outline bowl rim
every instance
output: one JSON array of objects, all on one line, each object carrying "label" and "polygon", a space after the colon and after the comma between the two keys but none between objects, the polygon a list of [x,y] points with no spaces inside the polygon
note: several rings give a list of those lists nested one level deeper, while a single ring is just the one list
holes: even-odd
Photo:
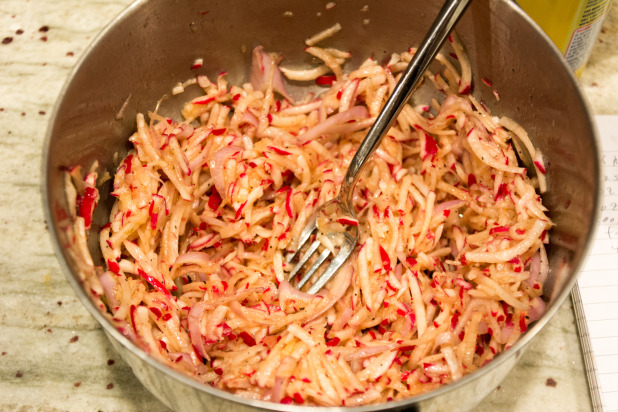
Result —
[{"label": "bowl rim", "polygon": [[[99,44],[118,23],[128,18],[149,0],[135,0],[105,26],[84,51],[66,79],[57,97],[44,138],[41,167],[41,191],[45,220],[48,225],[54,251],[67,280],[82,303],[101,326],[106,335],[118,342],[133,355],[158,371],[196,390],[230,401],[248,406],[265,410],[296,412],[317,412],[346,411],[359,412],[396,409],[413,405],[456,389],[484,374],[498,367],[513,356],[519,357],[528,344],[545,326],[554,315],[570,293],[580,274],[580,270],[591,246],[591,241],[599,214],[599,204],[602,188],[600,184],[593,200],[592,222],[594,227],[588,231],[580,261],[570,269],[573,274],[564,285],[562,291],[553,300],[542,317],[538,320],[510,347],[481,368],[464,376],[460,379],[425,393],[397,401],[359,406],[340,407],[288,405],[267,401],[244,398],[223,390],[211,387],[195,379],[172,368],[148,354],[118,330],[93,302],[72,270],[55,228],[56,218],[52,211],[49,189],[49,155],[53,132],[62,103],[74,78],[91,54],[95,52]],[[543,31],[521,8],[515,0],[502,1],[528,23],[551,47],[552,53],[561,60],[563,65],[576,89],[590,124],[597,161],[594,172],[596,182],[600,182],[601,166],[597,125],[593,120],[590,105],[577,80],[558,49]],[[152,395],[158,398],[157,394]]]}]

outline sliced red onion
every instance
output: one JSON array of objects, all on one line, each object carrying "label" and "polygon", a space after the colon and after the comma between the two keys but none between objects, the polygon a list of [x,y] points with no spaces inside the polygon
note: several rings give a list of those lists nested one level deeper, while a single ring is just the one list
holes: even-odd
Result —
[{"label": "sliced red onion", "polygon": [[501,332],[501,338],[499,343],[504,344],[507,342],[512,333],[514,329],[514,325],[509,325],[511,326],[506,326],[502,327]]},{"label": "sliced red onion", "polygon": [[315,320],[333,306],[344,295],[351,283],[353,270],[353,266],[349,263],[340,269],[334,280],[332,280],[331,287],[327,295],[320,303],[317,307],[318,311],[312,315],[308,321]]},{"label": "sliced red onion", "polygon": [[218,269],[219,265],[212,261],[211,257],[207,254],[203,252],[188,252],[179,256],[174,262],[171,272],[174,278],[174,274],[179,267],[183,265],[196,265],[203,269],[205,273],[206,272],[212,272]]},{"label": "sliced red onion", "polygon": [[[173,352],[169,352],[168,355],[169,359],[175,363],[180,364],[184,364],[185,367],[189,370],[193,370],[195,366],[191,356],[189,353]],[[205,365],[201,365],[202,367]]]},{"label": "sliced red onion", "polygon": [[529,322],[535,321],[541,318],[544,313],[546,309],[546,304],[541,297],[535,297],[531,302],[530,307],[528,311]]},{"label": "sliced red onion", "polygon": [[114,312],[113,308],[119,307],[121,305],[116,298],[114,290],[116,286],[116,282],[113,277],[114,275],[109,271],[105,271],[99,276],[99,280],[103,288],[105,294],[107,298],[109,308]]},{"label": "sliced red onion", "polygon": [[436,216],[442,213],[446,210],[456,209],[466,204],[467,203],[463,200],[457,199],[449,201],[443,202],[439,204],[434,207],[433,215]]},{"label": "sliced red onion", "polygon": [[191,250],[199,250],[203,248],[210,242],[215,239],[216,234],[214,233],[208,233],[207,235],[203,236],[202,237],[195,240],[189,245],[188,249]]},{"label": "sliced red onion", "polygon": [[332,329],[333,331],[337,331],[343,329],[347,323],[352,317],[354,313],[354,312],[351,307],[347,306],[343,311],[336,319],[333,324]]},{"label": "sliced red onion", "polygon": [[246,112],[243,115],[241,122],[240,120],[239,126],[241,126],[244,124],[248,124],[257,128],[259,124],[259,121],[255,115],[248,111],[244,111]]},{"label": "sliced red onion", "polygon": [[204,340],[201,333],[200,328],[200,322],[204,312],[206,308],[206,304],[203,302],[199,302],[192,306],[187,319],[188,323],[189,335],[192,343],[199,355],[207,359],[209,358],[206,351],[204,344]]},{"label": "sliced red onion", "polygon": [[541,262],[540,257],[540,253],[538,252],[531,258],[530,265],[530,275],[527,281],[528,287],[532,288],[535,284],[539,282],[539,277]]},{"label": "sliced red onion", "polygon": [[185,139],[191,136],[192,135],[194,131],[194,127],[190,124],[186,123],[182,123],[178,125],[178,127],[173,130],[173,132],[176,136],[177,139]]},{"label": "sliced red onion", "polygon": [[455,278],[455,283],[461,287],[465,290],[469,290],[472,289],[473,285],[463,279],[459,278],[457,278],[456,280]]},{"label": "sliced red onion", "polygon": [[273,402],[278,403],[282,400],[284,389],[284,384],[285,378],[278,376],[275,378],[275,382],[271,390],[270,397],[269,401]]},{"label": "sliced red onion", "polygon": [[288,94],[284,83],[282,74],[279,68],[275,63],[273,66],[273,61],[270,55],[264,51],[263,46],[258,46],[253,49],[251,76],[251,82],[255,90],[259,90],[264,91],[268,85],[271,67],[274,67],[273,80],[273,89],[289,101],[293,103],[293,99]]},{"label": "sliced red onion", "polygon": [[278,290],[278,294],[281,307],[287,306],[287,301],[292,301],[305,304],[309,304],[315,297],[315,295],[305,293],[295,288],[286,280],[285,280],[280,283]]},{"label": "sliced red onion", "polygon": [[392,345],[383,345],[368,347],[361,348],[354,352],[349,354],[345,355],[344,360],[349,361],[356,359],[361,359],[376,355],[395,348],[397,344]]},{"label": "sliced red onion", "polygon": [[354,106],[348,110],[334,115],[306,131],[306,132],[299,136],[301,143],[307,142],[317,138],[321,135],[325,134],[334,133],[333,128],[347,123],[352,121],[356,121],[361,119],[365,119],[370,117],[368,110],[365,106]]},{"label": "sliced red onion", "polygon": [[224,176],[224,166],[228,158],[243,150],[238,146],[227,146],[215,152],[212,159],[209,163],[209,170],[218,193],[225,198],[227,193]]}]

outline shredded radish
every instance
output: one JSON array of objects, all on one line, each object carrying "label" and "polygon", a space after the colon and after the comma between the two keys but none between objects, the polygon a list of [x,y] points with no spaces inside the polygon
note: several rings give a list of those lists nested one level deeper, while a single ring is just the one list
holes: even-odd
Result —
[{"label": "shredded radish", "polygon": [[[493,118],[471,95],[471,68],[460,41],[452,36],[456,61],[440,56],[444,72],[429,76],[445,95],[443,102],[427,101],[416,109],[408,104],[360,178],[353,194],[357,220],[345,219],[336,224],[359,226],[360,240],[351,260],[316,296],[303,293],[284,280],[292,267],[283,258],[316,208],[335,197],[349,163],[391,89],[395,77],[414,51],[393,56],[387,68],[368,58],[358,70],[346,75],[341,67],[349,53],[314,45],[341,28],[337,25],[308,39],[308,53],[322,60],[325,65],[302,71],[282,70],[291,78],[312,80],[332,71],[320,84],[332,86],[319,97],[309,96],[296,106],[289,97],[274,55],[257,46],[253,52],[252,85],[228,85],[224,73],[213,83],[203,75],[196,80],[205,93],[184,106],[185,123],[153,114],[137,116],[137,132],[129,139],[135,144],[116,172],[112,195],[117,197],[107,224],[99,231],[101,251],[108,268],[93,270],[89,288],[124,333],[155,357],[209,385],[243,396],[288,404],[339,406],[386,402],[420,394],[473,372],[510,346],[546,308],[541,295],[548,268],[544,244],[552,225],[534,188],[545,179],[529,179],[524,168],[518,166],[506,127],[520,138],[533,155],[540,176],[546,167],[522,127],[507,117]],[[75,170],[67,172],[68,201],[76,211],[75,238],[82,255],[87,255],[86,235],[98,197],[94,170],[83,177]],[[286,99],[277,101],[274,90]]]}]

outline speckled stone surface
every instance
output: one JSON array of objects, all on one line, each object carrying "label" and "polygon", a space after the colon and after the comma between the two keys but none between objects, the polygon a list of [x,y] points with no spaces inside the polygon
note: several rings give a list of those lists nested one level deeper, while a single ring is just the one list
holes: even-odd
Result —
[{"label": "speckled stone surface", "polygon": [[[117,356],[98,325],[77,300],[56,261],[44,222],[40,194],[40,166],[43,140],[51,110],[63,83],[79,57],[102,27],[129,4],[130,0],[3,0],[0,6],[0,162],[0,411],[168,411],[165,407],[144,389],[121,359]],[[571,304],[568,300],[534,342],[501,386],[478,406],[477,411],[590,411],[591,407]],[[618,114],[618,7],[614,3],[581,81],[595,114]]]}]

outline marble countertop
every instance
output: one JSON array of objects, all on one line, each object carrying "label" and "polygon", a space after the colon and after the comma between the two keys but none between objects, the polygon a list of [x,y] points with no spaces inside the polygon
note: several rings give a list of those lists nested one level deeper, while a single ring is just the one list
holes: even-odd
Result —
[{"label": "marble countertop", "polygon": [[[56,260],[45,225],[40,196],[40,170],[42,145],[50,113],[58,94],[72,67],[101,28],[129,4],[130,0],[3,0],[0,4],[0,119],[5,128],[0,137],[0,411],[168,411],[166,407],[146,391],[111,347],[99,326],[76,298]],[[477,411],[588,411],[592,410],[571,302],[567,301],[533,343],[501,386],[478,406]],[[595,114],[618,114],[618,8],[614,3],[581,81]]]}]

